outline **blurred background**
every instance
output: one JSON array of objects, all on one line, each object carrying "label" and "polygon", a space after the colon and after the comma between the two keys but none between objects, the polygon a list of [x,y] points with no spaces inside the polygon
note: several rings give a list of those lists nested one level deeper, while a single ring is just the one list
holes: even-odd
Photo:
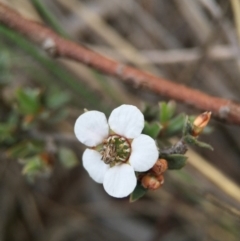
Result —
[{"label": "blurred background", "polygon": [[[238,186],[240,182],[240,128],[214,120],[211,121],[212,133],[201,136],[201,140],[208,142],[214,147],[214,152],[197,148],[188,154],[189,162],[182,170],[166,172],[164,185],[161,189],[149,193],[139,201],[130,204],[128,199],[115,199],[108,196],[100,185],[95,183],[82,168],[81,157],[84,146],[77,141],[73,133],[73,128],[76,118],[82,113],[84,108],[102,111],[109,115],[112,109],[123,103],[133,104],[142,109],[146,103],[150,106],[157,106],[159,101],[170,101],[141,88],[123,83],[116,78],[107,76],[83,65],[64,59],[51,59],[41,48],[34,45],[17,33],[0,24],[0,220],[0,240],[13,241],[41,240],[56,241],[94,240],[167,241],[188,241],[199,240],[225,241],[240,240],[240,190]],[[240,102],[240,66],[239,31],[240,1],[212,0],[74,0],[0,0],[21,13],[25,17],[45,24],[61,35],[111,58],[215,96]],[[198,115],[200,111],[177,102],[177,112]],[[219,169],[225,177],[218,175]]]}]

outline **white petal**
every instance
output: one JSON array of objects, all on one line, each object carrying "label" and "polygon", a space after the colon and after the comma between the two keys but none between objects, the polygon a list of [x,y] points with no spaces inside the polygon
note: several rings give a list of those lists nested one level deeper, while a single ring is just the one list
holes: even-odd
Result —
[{"label": "white petal", "polygon": [[131,105],[121,105],[121,106],[113,110],[109,118],[109,125],[112,130],[117,133],[117,134],[122,135],[128,138],[134,138],[140,135],[143,129],[144,125],[144,117],[140,110],[136,107]]},{"label": "white petal", "polygon": [[82,158],[83,160],[83,165],[85,169],[86,169],[90,176],[93,180],[99,183],[103,183],[104,176],[106,172],[109,168],[109,165],[106,165],[101,159],[102,155],[101,157],[100,153],[94,150],[88,149],[86,149],[84,153]]},{"label": "white petal", "polygon": [[153,166],[156,162],[158,158],[159,154],[155,141],[150,137],[146,135],[142,134],[140,136],[134,139],[131,146],[132,146],[132,152],[129,159],[130,164],[132,165],[135,171],[143,172],[148,170],[153,167]]},{"label": "white petal", "polygon": [[109,126],[108,126],[106,117],[102,112],[96,111],[89,111],[79,116],[75,123],[74,130],[75,134],[79,141],[88,146],[91,147],[95,146],[99,144],[103,141],[103,139],[107,137],[109,132]]},{"label": "white petal", "polygon": [[132,193],[136,186],[137,182],[137,181],[134,170],[133,169],[129,164],[121,164],[108,169],[104,177],[103,185],[105,190],[109,195],[114,197],[119,198],[125,197]]}]

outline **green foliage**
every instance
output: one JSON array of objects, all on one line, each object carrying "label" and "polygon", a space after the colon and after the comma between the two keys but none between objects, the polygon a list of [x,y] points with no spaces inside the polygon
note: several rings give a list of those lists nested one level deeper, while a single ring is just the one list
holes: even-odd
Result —
[{"label": "green foliage", "polygon": [[166,127],[165,128],[164,132],[166,136],[173,136],[179,134],[182,130],[184,125],[185,119],[185,114],[182,113],[178,115],[169,120],[169,121]]},{"label": "green foliage", "polygon": [[17,131],[18,127],[19,118],[17,114],[18,113],[12,112],[7,115],[8,114],[5,114],[4,119],[1,123],[0,121],[0,144],[5,145],[11,145],[13,142],[14,144],[15,137],[16,139],[15,132]]},{"label": "green foliage", "polygon": [[47,23],[58,33],[63,36],[63,37],[68,38],[68,36],[64,30],[58,22],[53,15],[49,10],[44,4],[43,1],[37,0],[31,0],[31,1],[40,15],[46,22]]},{"label": "green foliage", "polygon": [[186,165],[187,157],[185,155],[177,154],[171,154],[173,155],[168,155],[163,157],[167,160],[168,164],[168,168],[169,170],[173,170],[180,169]]},{"label": "green foliage", "polygon": [[205,148],[213,151],[214,150],[212,146],[207,143],[199,141],[197,138],[190,135],[186,135],[184,138],[184,139],[186,143],[191,145],[195,145],[199,147]]},{"label": "green foliage", "polygon": [[193,126],[192,122],[190,121],[189,116],[186,116],[185,118],[185,122],[183,128],[182,135],[185,136],[189,134],[191,135],[192,134]]},{"label": "green foliage", "polygon": [[143,130],[142,133],[150,136],[154,139],[156,139],[160,132],[163,127],[162,127],[160,123],[156,122],[151,123],[145,122],[145,125]]},{"label": "green foliage", "polygon": [[[198,136],[193,136],[193,122],[196,117],[191,116],[189,117],[182,113],[175,115],[176,107],[175,102],[172,101],[168,102],[160,102],[158,112],[155,107],[145,106],[144,113],[151,122],[146,121],[144,126],[143,133],[148,135],[157,140],[157,142],[161,148],[163,148],[162,152],[160,148],[160,158],[166,159],[168,163],[168,169],[180,169],[185,166],[187,159],[185,153],[187,149],[186,144],[190,145],[194,145],[199,147],[206,148],[213,150],[213,149],[209,144],[202,142],[198,140]],[[169,142],[169,138],[176,135],[182,134],[182,141],[178,142],[178,145],[174,145],[166,149],[165,144]]]},{"label": "green foliage", "polygon": [[[43,67],[45,68],[45,71],[49,71],[51,74],[51,79],[52,83],[47,83],[47,85],[51,84],[59,85],[66,87],[70,90],[73,97],[71,97],[78,101],[74,101],[76,105],[80,106],[81,101],[79,100],[84,100],[84,107],[88,106],[93,107],[99,106],[102,110],[107,111],[108,109],[105,105],[101,105],[100,98],[96,94],[96,93],[89,89],[90,88],[79,81],[71,74],[59,64],[45,55],[40,51],[29,41],[28,41],[22,36],[14,31],[11,30],[3,25],[0,25],[0,34],[6,38],[9,42],[14,44],[18,46],[36,61]],[[34,79],[38,79],[37,75]],[[43,81],[41,79],[41,84]]]},{"label": "green foliage", "polygon": [[22,141],[19,143],[14,143],[16,144],[7,149],[7,153],[10,157],[15,158],[26,158],[30,156],[34,155],[43,151],[43,147],[44,147],[42,142],[40,141],[33,140],[31,141]]},{"label": "green foliage", "polygon": [[[34,135],[35,129],[45,125],[49,127],[54,123],[56,123],[66,117],[66,112],[64,107],[70,99],[69,94],[61,92],[58,88],[50,88],[40,92],[40,88],[21,87],[15,92],[15,96],[13,96],[14,102],[6,101],[3,97],[3,102],[5,110],[0,117],[2,117],[0,124],[0,137],[1,149],[11,158],[19,159],[21,164],[23,164],[23,173],[30,181],[34,180],[36,176],[49,175],[52,166],[52,162],[50,155],[46,154],[45,145],[46,145],[45,140],[38,140],[38,135]],[[77,159],[74,153],[70,149],[62,148],[59,151],[59,157],[61,162],[65,167],[70,168],[75,166],[77,162]]]},{"label": "green foliage", "polygon": [[147,193],[147,189],[146,189],[141,185],[142,184],[138,182],[133,192],[130,196],[130,202],[134,202],[136,201],[142,197]]},{"label": "green foliage", "polygon": [[38,113],[40,109],[41,105],[40,104],[40,90],[38,89],[22,88],[17,90],[16,95],[18,109],[20,113],[25,115],[30,114],[34,115]]},{"label": "green foliage", "polygon": [[[22,36],[14,31],[2,25],[0,31],[2,37],[0,43],[1,51],[0,64],[0,150],[12,158],[20,159],[27,177],[45,173],[44,169],[39,168],[44,162],[49,169],[49,164],[47,164],[42,156],[48,149],[49,137],[61,125],[61,121],[67,117],[68,112],[65,105],[70,101],[76,106],[84,107],[88,106],[89,108],[99,106],[106,112],[108,109],[105,104],[101,106],[102,100],[96,93],[80,81],[60,64],[53,60]],[[53,144],[57,147],[53,154],[60,159],[61,163],[66,167],[71,168],[78,163],[74,152],[69,149],[64,151],[58,148],[59,143],[53,139]],[[38,7],[39,12],[44,16],[46,20],[52,23],[55,29],[57,22],[50,16],[42,2],[33,0]],[[26,61],[20,61],[15,52],[18,46]],[[18,73],[19,67],[24,67],[25,70],[19,78]],[[11,87],[6,77],[10,73],[8,80],[11,80]],[[14,58],[9,54],[14,52]],[[3,96],[3,92],[8,94]],[[9,90],[11,97],[8,96]],[[14,89],[18,86],[17,90]]]},{"label": "green foliage", "polygon": [[55,87],[54,88],[50,88],[47,92],[47,95],[45,97],[45,103],[46,107],[53,110],[58,109],[60,108],[66,104],[70,101],[70,94],[66,92],[63,92],[59,89]]},{"label": "green foliage", "polygon": [[29,158],[25,159],[21,162],[24,162],[24,167],[22,171],[23,174],[29,174],[33,175],[33,173],[39,172],[44,167],[44,163],[42,159],[38,154],[37,156],[33,156]]},{"label": "green foliage", "polygon": [[0,86],[9,83],[10,77],[10,56],[9,52],[8,52],[5,50],[1,49],[0,60]]},{"label": "green foliage", "polygon": [[160,111],[160,115],[159,117],[160,123],[164,124],[168,122],[171,119],[175,112],[176,108],[176,103],[174,101],[171,101],[167,102],[161,102],[159,103]]},{"label": "green foliage", "polygon": [[164,138],[173,136],[177,134],[181,133],[182,130],[184,125],[185,115],[183,114],[175,115],[176,109],[176,104],[173,100],[169,102],[160,102],[158,106],[158,108],[156,108],[156,106],[153,107],[149,105],[145,105],[144,108],[143,113],[146,121],[143,133],[148,135],[156,139],[158,135],[159,136],[164,137]]},{"label": "green foliage", "polygon": [[22,173],[27,176],[27,179],[32,182],[34,181],[36,177],[44,176],[48,177],[50,175],[51,171],[52,170],[51,165],[48,164],[42,155],[35,155],[28,158],[22,159],[20,159],[20,163],[24,165],[23,166]]},{"label": "green foliage", "polygon": [[51,88],[44,91],[40,91],[40,89],[20,88],[16,92],[16,102],[17,110],[22,117],[21,125],[23,129],[31,129],[33,124],[43,122],[50,124],[56,123],[67,117],[67,112],[64,107],[70,100],[70,96],[67,92],[63,92],[56,88]]},{"label": "green foliage", "polygon": [[159,121],[159,106],[152,106],[146,103],[144,103],[143,106],[142,111],[146,121],[149,122],[155,120]]},{"label": "green foliage", "polygon": [[75,153],[69,148],[64,147],[60,147],[59,152],[59,160],[62,165],[66,168],[70,169],[74,167],[79,164],[78,158],[77,157]]}]

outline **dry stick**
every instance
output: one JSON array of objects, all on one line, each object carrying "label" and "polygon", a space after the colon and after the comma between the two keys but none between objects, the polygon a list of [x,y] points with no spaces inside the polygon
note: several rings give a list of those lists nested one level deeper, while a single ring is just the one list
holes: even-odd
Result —
[{"label": "dry stick", "polygon": [[[146,63],[157,64],[175,64],[182,63],[186,64],[189,62],[198,61],[202,57],[201,53],[201,49],[197,47],[185,49],[179,49],[161,50],[157,49],[139,50],[140,54],[141,54],[147,57],[147,63],[144,59],[138,62],[143,65]],[[212,61],[235,60],[236,54],[233,47],[229,45],[213,45],[210,50],[209,48],[206,53],[206,57]],[[104,54],[119,61],[123,61],[124,59],[118,52],[111,48],[99,45],[86,45],[91,49],[101,54]]]},{"label": "dry stick", "polygon": [[154,92],[172,99],[186,103],[202,110],[207,110],[212,111],[215,116],[225,120],[228,122],[240,125],[240,105],[229,100],[210,96],[204,93],[167,80],[136,69],[107,58],[83,47],[69,40],[67,40],[59,36],[54,32],[46,27],[38,23],[25,19],[13,10],[0,3],[0,22],[12,29],[20,33],[21,33],[34,42],[42,46],[47,51],[54,56],[63,57],[67,58],[86,64],[104,73],[118,77],[124,81],[133,83],[137,87],[143,86]]},{"label": "dry stick", "polygon": [[[154,67],[149,65],[147,60],[145,56],[140,55],[138,51],[128,42],[116,32],[116,30],[106,24],[104,20],[98,15],[92,11],[91,11],[83,4],[76,0],[67,0],[69,1],[62,0],[58,0],[59,4],[60,3],[69,10],[70,10],[80,18],[82,18],[91,29],[106,42],[111,46],[112,46],[118,51],[121,56],[123,56],[132,63],[135,63],[138,67],[142,68],[147,71],[157,73],[157,69]],[[140,65],[138,61],[145,61],[146,63],[144,66]]]}]

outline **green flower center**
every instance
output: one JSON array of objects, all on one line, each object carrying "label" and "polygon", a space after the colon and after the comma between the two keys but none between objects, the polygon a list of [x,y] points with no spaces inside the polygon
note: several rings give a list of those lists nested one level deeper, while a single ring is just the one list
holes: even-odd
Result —
[{"label": "green flower center", "polygon": [[121,136],[115,135],[110,135],[104,142],[102,148],[100,151],[101,156],[102,154],[102,159],[105,163],[110,165],[111,167],[121,162],[127,162],[131,152],[131,145],[129,141],[125,138]]}]

